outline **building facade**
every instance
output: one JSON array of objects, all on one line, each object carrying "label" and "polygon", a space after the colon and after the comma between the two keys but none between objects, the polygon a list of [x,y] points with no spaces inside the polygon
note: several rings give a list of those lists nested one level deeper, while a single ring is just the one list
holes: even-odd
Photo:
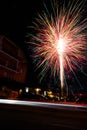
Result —
[{"label": "building facade", "polygon": [[27,65],[27,61],[25,56],[22,50],[15,44],[10,40],[4,36],[1,35],[0,38],[0,80],[5,82],[2,83],[5,83],[7,81],[11,82],[9,84],[13,82],[13,84],[17,83],[22,84],[26,83],[27,70],[28,66]]}]

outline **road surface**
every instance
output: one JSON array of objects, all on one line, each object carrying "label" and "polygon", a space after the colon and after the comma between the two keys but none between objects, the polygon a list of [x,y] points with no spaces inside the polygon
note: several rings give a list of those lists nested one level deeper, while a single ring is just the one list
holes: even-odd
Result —
[{"label": "road surface", "polygon": [[[68,109],[70,108],[64,106],[62,107],[60,103],[60,107],[55,107],[58,106],[54,103],[52,107],[50,102],[50,105],[43,103],[42,103],[43,105],[40,106],[40,102],[38,106],[38,102],[29,102],[33,104],[34,105],[24,105],[20,102],[16,104],[14,100],[13,102],[15,103],[0,103],[0,130],[8,129],[11,130],[15,129],[16,130],[50,130],[87,130],[87,113],[86,109],[77,109],[75,105],[75,108],[71,106],[72,109]],[[7,99],[6,101],[8,101]],[[46,108],[45,106],[46,104]],[[44,105],[44,108],[43,106]]]}]

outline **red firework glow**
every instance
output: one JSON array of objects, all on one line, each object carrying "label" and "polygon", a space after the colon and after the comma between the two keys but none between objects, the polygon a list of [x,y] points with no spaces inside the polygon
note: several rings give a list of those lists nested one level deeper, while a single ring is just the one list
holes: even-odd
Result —
[{"label": "red firework glow", "polygon": [[83,63],[87,63],[86,55],[87,53],[87,43],[86,41],[87,33],[85,33],[85,31],[87,28],[87,19],[83,18],[83,20],[81,20],[81,15],[83,8],[82,9],[84,3],[83,0],[82,1],[78,0],[72,0],[68,3],[66,7],[65,6],[66,0],[62,4],[60,7],[59,1],[55,0],[57,1],[53,2],[52,7],[53,11],[48,13],[47,14],[48,10],[46,7],[46,11],[43,12],[45,13],[39,14],[34,23],[33,29],[36,30],[36,35],[35,33],[32,37],[32,41],[28,43],[30,43],[34,45],[33,52],[34,50],[34,54],[33,56],[37,62],[37,67],[42,67],[41,76],[43,77],[41,77],[42,79],[45,75],[48,69],[51,68],[51,72],[54,76],[60,72],[61,89],[64,85],[64,74],[66,71],[71,72],[75,71],[73,70],[80,67],[79,66],[82,62],[83,60]]}]

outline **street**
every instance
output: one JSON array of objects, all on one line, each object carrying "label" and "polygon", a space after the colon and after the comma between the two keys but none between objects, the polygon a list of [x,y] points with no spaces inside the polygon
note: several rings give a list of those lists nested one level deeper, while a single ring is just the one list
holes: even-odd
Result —
[{"label": "street", "polygon": [[69,109],[54,108],[35,106],[22,105],[14,104],[5,104],[0,103],[0,128],[1,130],[6,129],[13,130],[11,129],[28,130],[35,130],[33,129],[42,130],[75,130],[87,130],[87,112],[86,110],[84,111],[81,110],[81,111],[73,109],[67,110]]}]

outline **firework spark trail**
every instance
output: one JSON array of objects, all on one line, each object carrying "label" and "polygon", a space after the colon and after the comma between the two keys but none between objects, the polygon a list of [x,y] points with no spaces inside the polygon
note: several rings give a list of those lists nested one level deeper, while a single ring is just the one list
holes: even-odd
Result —
[{"label": "firework spark trail", "polygon": [[87,33],[85,33],[85,31],[87,28],[87,18],[83,18],[81,17],[83,9],[83,6],[85,2],[82,1],[84,0],[71,0],[67,3],[66,0],[61,4],[60,0],[59,1],[55,0],[55,2],[51,3],[51,7],[49,8],[52,10],[48,10],[47,6],[45,4],[45,8],[44,12],[41,13],[43,14],[39,14],[35,21],[33,26],[32,29],[34,29],[36,32],[32,37],[30,42],[28,42],[35,46],[34,47],[33,49],[34,53],[33,58],[34,58],[36,62],[37,68],[42,68],[42,70],[40,74],[41,78],[45,77],[45,75],[50,68],[51,68],[51,72],[54,76],[58,74],[60,70],[60,74],[61,88],[63,88],[64,84],[64,72],[68,72],[69,71],[73,72],[76,68],[78,68],[81,63],[84,62],[86,65],[87,61],[87,41],[86,43]]},{"label": "firework spark trail", "polygon": [[57,42],[57,48],[59,55],[60,69],[60,74],[61,88],[61,96],[63,96],[63,92],[64,80],[64,73],[63,60],[63,53],[65,48],[64,47],[65,40],[64,42],[63,38],[59,37],[59,40]]},{"label": "firework spark trail", "polygon": [[59,55],[60,67],[60,75],[61,87],[61,96],[63,96],[63,92],[64,82],[64,74],[63,61],[63,55],[61,55],[60,57]]}]

